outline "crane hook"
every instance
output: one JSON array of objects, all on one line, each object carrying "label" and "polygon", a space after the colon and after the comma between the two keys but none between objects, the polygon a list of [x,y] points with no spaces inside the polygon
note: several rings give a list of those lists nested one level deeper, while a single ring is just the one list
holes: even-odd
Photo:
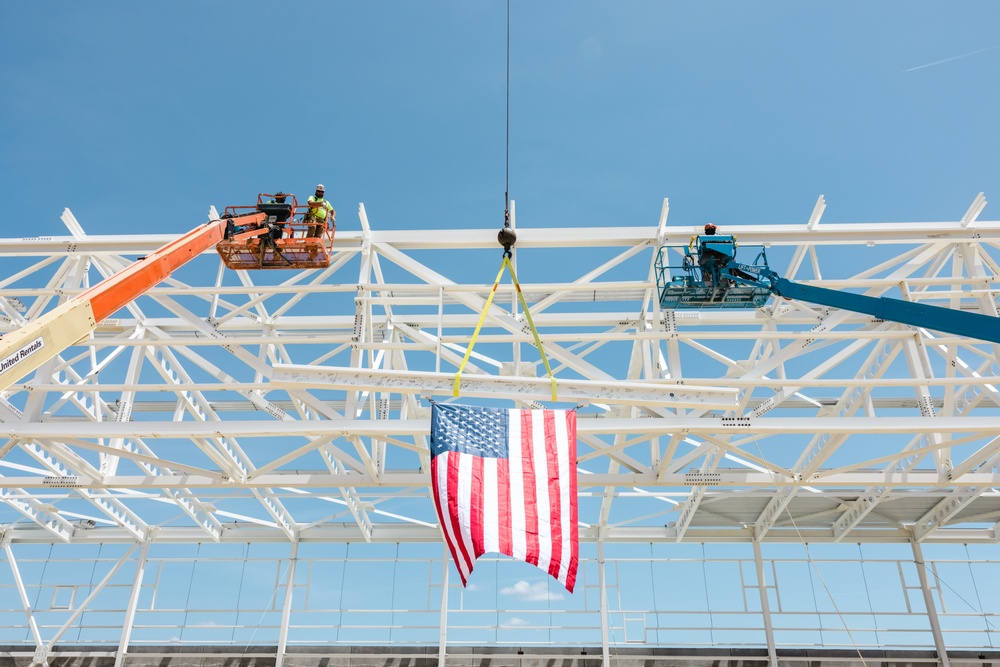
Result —
[{"label": "crane hook", "polygon": [[504,226],[499,232],[497,237],[499,242],[504,248],[504,257],[512,257],[511,247],[516,243],[516,232],[510,227],[509,212],[505,211],[505,219]]}]

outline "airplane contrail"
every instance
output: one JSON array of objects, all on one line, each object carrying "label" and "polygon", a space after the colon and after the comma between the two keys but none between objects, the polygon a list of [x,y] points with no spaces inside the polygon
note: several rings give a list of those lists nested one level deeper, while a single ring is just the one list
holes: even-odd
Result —
[{"label": "airplane contrail", "polygon": [[1000,48],[1000,44],[990,47],[940,60],[904,70],[904,72],[909,72],[922,69],[949,62],[968,57]]}]

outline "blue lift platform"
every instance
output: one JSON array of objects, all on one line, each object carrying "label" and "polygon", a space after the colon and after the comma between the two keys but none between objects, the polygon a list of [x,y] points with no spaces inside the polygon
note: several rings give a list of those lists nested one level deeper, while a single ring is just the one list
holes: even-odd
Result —
[{"label": "blue lift platform", "polygon": [[[737,246],[735,237],[724,235],[702,235],[694,238],[689,246],[662,246],[658,252],[655,268],[660,304],[663,309],[736,309],[759,308],[773,295],[870,315],[878,319],[911,325],[994,343],[1000,343],[1000,318],[982,314],[883,297],[873,297],[797,283],[783,278],[769,268],[764,246],[739,246],[745,256],[753,256],[748,264],[736,260]],[[680,264],[670,264],[674,257],[678,258]]]},{"label": "blue lift platform", "polygon": [[[763,306],[772,294],[770,287],[760,284],[735,280],[727,267],[735,261],[737,244],[734,236],[697,236],[697,245],[683,246],[664,246],[660,248],[655,266],[661,307],[676,309],[730,309],[757,308]],[[749,251],[756,254],[750,265],[757,270],[769,270],[764,246],[744,246],[744,255]],[[667,263],[675,256],[681,263],[672,265]]]}]

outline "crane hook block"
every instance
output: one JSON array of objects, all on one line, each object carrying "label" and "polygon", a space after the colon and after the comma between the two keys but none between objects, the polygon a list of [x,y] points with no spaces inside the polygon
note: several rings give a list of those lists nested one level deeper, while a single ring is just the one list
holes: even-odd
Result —
[{"label": "crane hook block", "polygon": [[508,226],[504,226],[499,232],[497,237],[499,242],[504,248],[504,254],[509,255],[512,247],[516,242],[516,232]]}]

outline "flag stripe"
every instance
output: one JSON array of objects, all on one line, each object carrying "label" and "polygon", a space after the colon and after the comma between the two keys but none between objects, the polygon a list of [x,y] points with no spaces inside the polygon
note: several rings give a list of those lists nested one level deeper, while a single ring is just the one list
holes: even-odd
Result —
[{"label": "flag stripe", "polygon": [[476,558],[485,553],[484,540],[484,502],[485,498],[484,479],[484,459],[480,457],[471,457],[471,496],[470,500],[471,522],[471,532],[473,551]]},{"label": "flag stripe", "polygon": [[522,469],[522,488],[524,496],[523,510],[524,516],[524,523],[525,561],[532,564],[538,565],[538,528],[537,497],[535,479],[535,462],[533,457],[532,436],[532,411],[525,410],[520,413],[521,428],[520,437],[521,454],[523,458]]},{"label": "flag stripe", "polygon": [[525,534],[525,515],[524,510],[526,503],[524,492],[523,475],[524,456],[522,452],[521,441],[521,432],[522,428],[520,414],[511,409],[509,423],[509,474],[511,541],[511,551],[509,555],[523,561],[527,561],[527,554]]},{"label": "flag stripe", "polygon": [[474,563],[477,556],[474,552],[472,533],[472,471],[473,461],[479,457],[470,456],[461,452],[458,457],[458,477],[457,490],[460,533],[464,546],[464,551],[468,558],[468,567],[470,575],[474,567]]},{"label": "flag stripe", "polygon": [[545,448],[547,467],[547,481],[550,511],[553,518],[559,520],[550,520],[549,524],[551,528],[550,551],[550,561],[546,570],[558,580],[560,576],[560,566],[563,560],[562,555],[563,542],[562,531],[563,518],[562,511],[565,501],[562,497],[560,479],[562,479],[559,464],[560,434],[564,435],[564,431],[557,430],[555,413],[547,410],[544,415],[544,426]]},{"label": "flag stripe", "polygon": [[498,477],[498,506],[500,510],[498,525],[500,547],[499,552],[506,555],[513,556],[512,521],[512,507],[510,489],[511,484],[510,465],[508,459],[501,459],[497,461]]},{"label": "flag stripe", "polygon": [[458,484],[461,455],[457,453],[453,456],[449,456],[445,488],[449,491],[447,498],[453,536],[460,552],[464,566],[463,570],[471,575],[472,567],[472,559],[466,546],[463,534],[461,516],[459,508],[460,495],[461,491]]},{"label": "flag stripe", "polygon": [[[567,484],[560,484],[558,489],[559,507],[559,520],[558,525],[560,533],[557,546],[554,545],[554,549],[558,554],[558,562],[550,573],[560,581],[565,581],[566,574],[569,566],[571,541],[570,532],[569,488]],[[556,474],[560,480],[565,479],[568,468],[567,420],[557,419],[554,423],[556,449],[554,463],[556,470]]]},{"label": "flag stripe", "polygon": [[453,524],[450,518],[446,518],[442,507],[441,498],[447,499],[449,495],[446,484],[447,479],[448,461],[452,456],[457,456],[457,453],[448,453],[431,459],[431,470],[434,492],[434,498],[440,524],[445,532],[446,541],[464,585],[467,581],[468,573],[465,567],[465,561],[461,558],[456,546],[457,542],[454,537]]},{"label": "flag stripe", "polygon": [[483,553],[502,553],[500,538],[500,522],[493,518],[501,516],[499,492],[500,483],[499,476],[499,467],[500,459],[491,457],[483,459],[483,517],[481,517],[483,524]]},{"label": "flag stripe", "polygon": [[535,411],[532,416],[532,450],[535,474],[536,505],[538,518],[538,559],[536,563],[540,569],[548,572],[552,557],[551,501],[548,481],[549,477],[547,448],[548,444],[547,439],[546,424],[551,411]]},{"label": "flag stripe", "polygon": [[578,531],[577,478],[576,467],[577,457],[576,412],[568,413],[566,424],[567,430],[567,455],[564,460],[569,469],[565,478],[569,484],[568,494],[569,498],[570,516],[568,526],[570,530],[570,558],[565,579],[560,579],[571,594],[575,585],[579,556]]}]

